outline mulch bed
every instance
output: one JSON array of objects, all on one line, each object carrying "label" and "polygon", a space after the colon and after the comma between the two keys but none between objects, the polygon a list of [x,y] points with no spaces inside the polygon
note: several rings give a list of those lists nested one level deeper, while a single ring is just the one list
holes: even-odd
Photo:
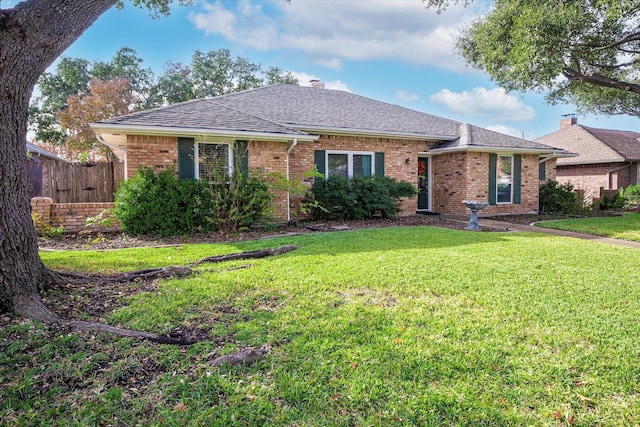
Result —
[{"label": "mulch bed", "polygon": [[439,215],[412,215],[388,219],[380,219],[345,221],[306,222],[301,224],[269,228],[258,228],[242,232],[223,232],[204,234],[198,234],[191,236],[161,237],[141,237],[128,236],[122,233],[101,233],[93,232],[66,234],[59,238],[53,238],[39,237],[39,250],[97,250],[118,249],[135,247],[164,246],[201,243],[219,243],[244,241],[272,237],[280,237],[290,235],[355,229],[406,226],[433,226],[461,230],[466,228],[466,223],[441,219]]}]

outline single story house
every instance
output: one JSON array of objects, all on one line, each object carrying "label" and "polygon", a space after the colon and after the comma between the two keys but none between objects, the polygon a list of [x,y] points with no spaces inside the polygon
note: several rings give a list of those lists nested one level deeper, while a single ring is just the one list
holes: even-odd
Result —
[{"label": "single story house", "polygon": [[579,125],[576,117],[567,117],[560,120],[560,130],[536,139],[538,143],[549,144],[578,154],[574,157],[558,158],[556,172],[556,181],[563,183],[570,182],[575,188],[583,190],[589,195],[597,199],[607,190],[614,191],[640,182],[640,133],[632,131],[600,129]]},{"label": "single story house", "polygon": [[[250,170],[261,169],[266,172],[279,172],[296,179],[315,167],[326,176],[384,175],[413,183],[419,190],[418,195],[403,202],[403,213],[427,212],[467,214],[463,199],[490,202],[483,214],[509,214],[537,212],[540,180],[555,178],[555,159],[572,154],[564,150],[413,110],[342,91],[326,89],[317,81],[310,87],[286,84],[278,84],[212,98],[194,100],[114,118],[91,124],[99,140],[111,148],[125,164],[125,177],[133,176],[140,167],[148,166],[158,170],[175,165],[180,178],[197,178],[205,176],[212,162],[229,169],[238,164]],[[279,216],[284,220],[289,219],[293,200],[289,193],[277,198]]]}]

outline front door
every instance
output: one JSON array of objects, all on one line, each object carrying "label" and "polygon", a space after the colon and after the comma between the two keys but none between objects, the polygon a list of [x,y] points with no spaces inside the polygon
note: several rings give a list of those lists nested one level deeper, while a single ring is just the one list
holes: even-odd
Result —
[{"label": "front door", "polygon": [[417,210],[430,210],[429,183],[429,158],[418,158],[418,201]]}]

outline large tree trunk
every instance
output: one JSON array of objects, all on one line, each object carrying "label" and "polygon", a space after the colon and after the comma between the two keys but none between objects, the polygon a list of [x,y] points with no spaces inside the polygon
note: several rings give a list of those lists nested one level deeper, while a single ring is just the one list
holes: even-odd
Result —
[{"label": "large tree trunk", "polygon": [[102,13],[115,4],[116,0],[28,0],[11,9],[0,9],[0,311],[11,311],[23,316],[51,323],[58,320],[57,316],[44,305],[39,296],[39,290],[51,280],[51,276],[38,255],[37,238],[31,218],[26,165],[26,141],[29,100],[38,78],[54,60],[94,22]]}]

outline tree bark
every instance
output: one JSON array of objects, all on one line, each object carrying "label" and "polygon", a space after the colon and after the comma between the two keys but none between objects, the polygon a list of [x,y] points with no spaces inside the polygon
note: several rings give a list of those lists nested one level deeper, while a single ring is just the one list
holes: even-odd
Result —
[{"label": "tree bark", "polygon": [[13,312],[19,315],[54,324],[60,319],[43,304],[38,292],[53,279],[39,257],[36,233],[31,219],[30,204],[26,171],[26,142],[29,99],[39,77],[53,61],[95,21],[102,13],[115,4],[117,0],[29,0],[20,3],[12,9],[0,9],[0,310]]}]

